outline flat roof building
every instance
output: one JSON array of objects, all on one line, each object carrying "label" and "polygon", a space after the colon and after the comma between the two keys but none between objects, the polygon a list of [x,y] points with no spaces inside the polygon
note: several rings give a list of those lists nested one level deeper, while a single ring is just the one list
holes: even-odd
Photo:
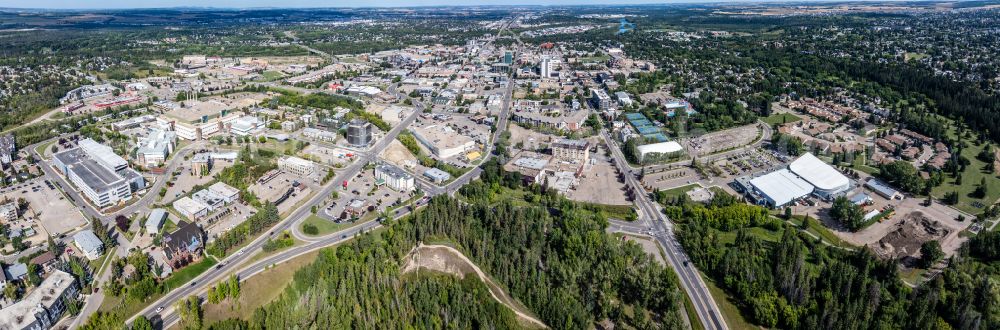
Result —
[{"label": "flat roof building", "polygon": [[173,152],[176,139],[176,133],[172,131],[168,131],[160,129],[153,129],[148,135],[139,142],[136,154],[137,161],[147,166],[155,166],[165,162],[168,155]]},{"label": "flat roof building", "polygon": [[558,139],[550,145],[551,150],[554,157],[563,159],[576,160],[586,163],[589,159],[590,145],[588,141],[584,140],[562,139]]},{"label": "flat roof building", "polygon": [[217,182],[213,184],[207,189],[209,190],[222,198],[226,204],[231,203],[239,199],[239,190],[226,184],[222,182]]},{"label": "flat roof building", "polygon": [[167,213],[164,209],[156,208],[151,211],[147,218],[145,224],[146,232],[152,234],[158,234],[160,229],[163,225],[167,217]]},{"label": "flat roof building", "polygon": [[430,168],[423,173],[423,175],[432,181],[436,183],[441,183],[451,179],[451,175],[445,171],[435,168]]},{"label": "flat roof building", "polygon": [[415,190],[415,181],[413,176],[398,167],[386,164],[376,165],[374,172],[374,176],[377,181],[379,180],[384,181],[386,185],[395,190],[403,192],[409,192]]},{"label": "flat roof building", "polygon": [[0,310],[0,329],[20,330],[24,329],[39,330],[50,329],[60,320],[67,309],[65,303],[66,299],[75,299],[79,291],[73,276],[61,270],[55,270],[36,288],[28,293],[23,299],[7,307]]},{"label": "flat roof building", "polygon": [[674,141],[664,142],[651,144],[641,145],[636,148],[640,154],[640,159],[644,159],[646,155],[654,153],[666,154],[670,154],[682,152],[684,149],[678,142]]},{"label": "flat roof building", "polygon": [[311,161],[293,156],[286,156],[278,159],[278,168],[281,170],[300,177],[310,177],[316,172],[316,165]]},{"label": "flat roof building", "polygon": [[74,243],[87,258],[91,260],[97,260],[103,253],[103,243],[96,235],[93,231],[88,229],[89,230],[83,230],[74,235]]},{"label": "flat roof building", "polygon": [[775,207],[781,207],[786,205],[797,199],[807,196],[813,192],[813,186],[787,169],[782,169],[751,179],[750,184],[753,188],[755,193],[762,197],[764,201],[768,206]]},{"label": "flat roof building", "polygon": [[438,157],[444,159],[453,157],[475,148],[475,141],[468,137],[457,133],[448,126],[429,125],[423,127],[411,128],[411,131],[416,139],[426,146],[433,153]]},{"label": "flat roof building", "polygon": [[96,206],[100,208],[110,206],[131,198],[134,192],[145,188],[145,181],[141,175],[133,169],[129,168],[127,162],[119,156],[113,153],[111,148],[100,144],[90,139],[81,140],[79,147],[66,150],[53,156],[53,165],[67,176],[70,181]]},{"label": "flat roof building", "polygon": [[186,196],[173,202],[172,205],[177,211],[192,221],[195,221],[207,215],[209,211],[209,206],[199,201]]},{"label": "flat roof building", "polygon": [[348,124],[347,133],[347,138],[349,145],[357,147],[367,147],[372,141],[372,124],[366,121],[359,119],[354,119]]}]

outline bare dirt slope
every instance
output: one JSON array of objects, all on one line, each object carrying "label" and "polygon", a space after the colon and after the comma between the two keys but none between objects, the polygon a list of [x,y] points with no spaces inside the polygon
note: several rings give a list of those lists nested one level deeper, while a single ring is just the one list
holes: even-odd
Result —
[{"label": "bare dirt slope", "polygon": [[464,278],[467,274],[474,274],[486,284],[492,297],[512,310],[520,320],[548,329],[544,323],[527,313],[526,309],[509,296],[476,265],[459,251],[449,246],[441,245],[417,245],[404,258],[401,273],[406,273],[423,269],[441,272]]}]

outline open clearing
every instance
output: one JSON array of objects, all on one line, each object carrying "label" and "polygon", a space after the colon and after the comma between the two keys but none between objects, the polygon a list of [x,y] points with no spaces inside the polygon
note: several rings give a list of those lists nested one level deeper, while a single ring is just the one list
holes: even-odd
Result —
[{"label": "open clearing", "polygon": [[256,308],[261,307],[279,296],[287,284],[293,280],[293,274],[301,268],[313,262],[318,254],[318,250],[294,258],[282,263],[280,267],[273,267],[266,270],[241,282],[241,295],[235,302],[231,299],[227,299],[217,304],[204,304],[205,324],[210,324],[230,318],[249,319]]},{"label": "open clearing", "polygon": [[403,274],[424,269],[446,273],[461,277],[470,274],[476,274],[487,286],[492,297],[512,310],[518,318],[536,325],[547,328],[545,324],[527,313],[527,309],[508,295],[470,260],[465,257],[461,252],[451,247],[443,245],[418,245],[405,256],[401,268]]}]

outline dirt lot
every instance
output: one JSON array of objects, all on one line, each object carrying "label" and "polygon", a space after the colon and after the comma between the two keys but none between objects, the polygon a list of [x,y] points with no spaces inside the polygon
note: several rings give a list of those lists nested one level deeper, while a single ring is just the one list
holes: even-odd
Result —
[{"label": "dirt lot", "polygon": [[699,174],[689,167],[678,167],[680,168],[654,173],[648,173],[643,177],[642,184],[650,188],[669,189],[688,184],[701,179]]},{"label": "dirt lot", "polygon": [[943,238],[951,232],[942,226],[938,221],[932,220],[919,211],[915,211],[908,214],[899,216],[903,219],[890,227],[890,231],[876,243],[870,245],[875,253],[884,258],[900,258],[910,256],[916,256],[920,248],[921,244],[928,241]]},{"label": "dirt lot", "polygon": [[627,205],[632,204],[625,197],[625,184],[618,181],[615,167],[611,165],[610,160],[604,153],[603,149],[599,148],[598,152],[592,154],[591,158],[595,165],[586,165],[583,177],[580,178],[578,186],[574,189],[569,191],[567,197],[572,200],[609,205]]},{"label": "dirt lot", "polygon": [[414,164],[417,162],[417,158],[404,146],[397,140],[393,140],[383,152],[379,156],[389,162],[401,167],[406,167],[406,164]]}]

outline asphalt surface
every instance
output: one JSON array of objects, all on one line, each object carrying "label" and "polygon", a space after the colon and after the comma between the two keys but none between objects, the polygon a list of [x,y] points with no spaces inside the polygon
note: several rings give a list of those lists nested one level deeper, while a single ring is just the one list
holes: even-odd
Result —
[{"label": "asphalt surface", "polygon": [[635,204],[639,211],[640,216],[639,223],[630,225],[616,224],[617,228],[624,232],[649,236],[656,240],[665,250],[667,261],[678,276],[681,285],[693,303],[695,311],[705,328],[710,330],[717,329],[722,330],[728,328],[716,304],[694,265],[688,262],[689,258],[675,238],[673,231],[673,225],[657,204],[651,201],[627,163],[620,149],[610,137],[606,130],[602,130],[601,134],[612,153],[619,169],[624,170],[626,183],[635,193]]}]

